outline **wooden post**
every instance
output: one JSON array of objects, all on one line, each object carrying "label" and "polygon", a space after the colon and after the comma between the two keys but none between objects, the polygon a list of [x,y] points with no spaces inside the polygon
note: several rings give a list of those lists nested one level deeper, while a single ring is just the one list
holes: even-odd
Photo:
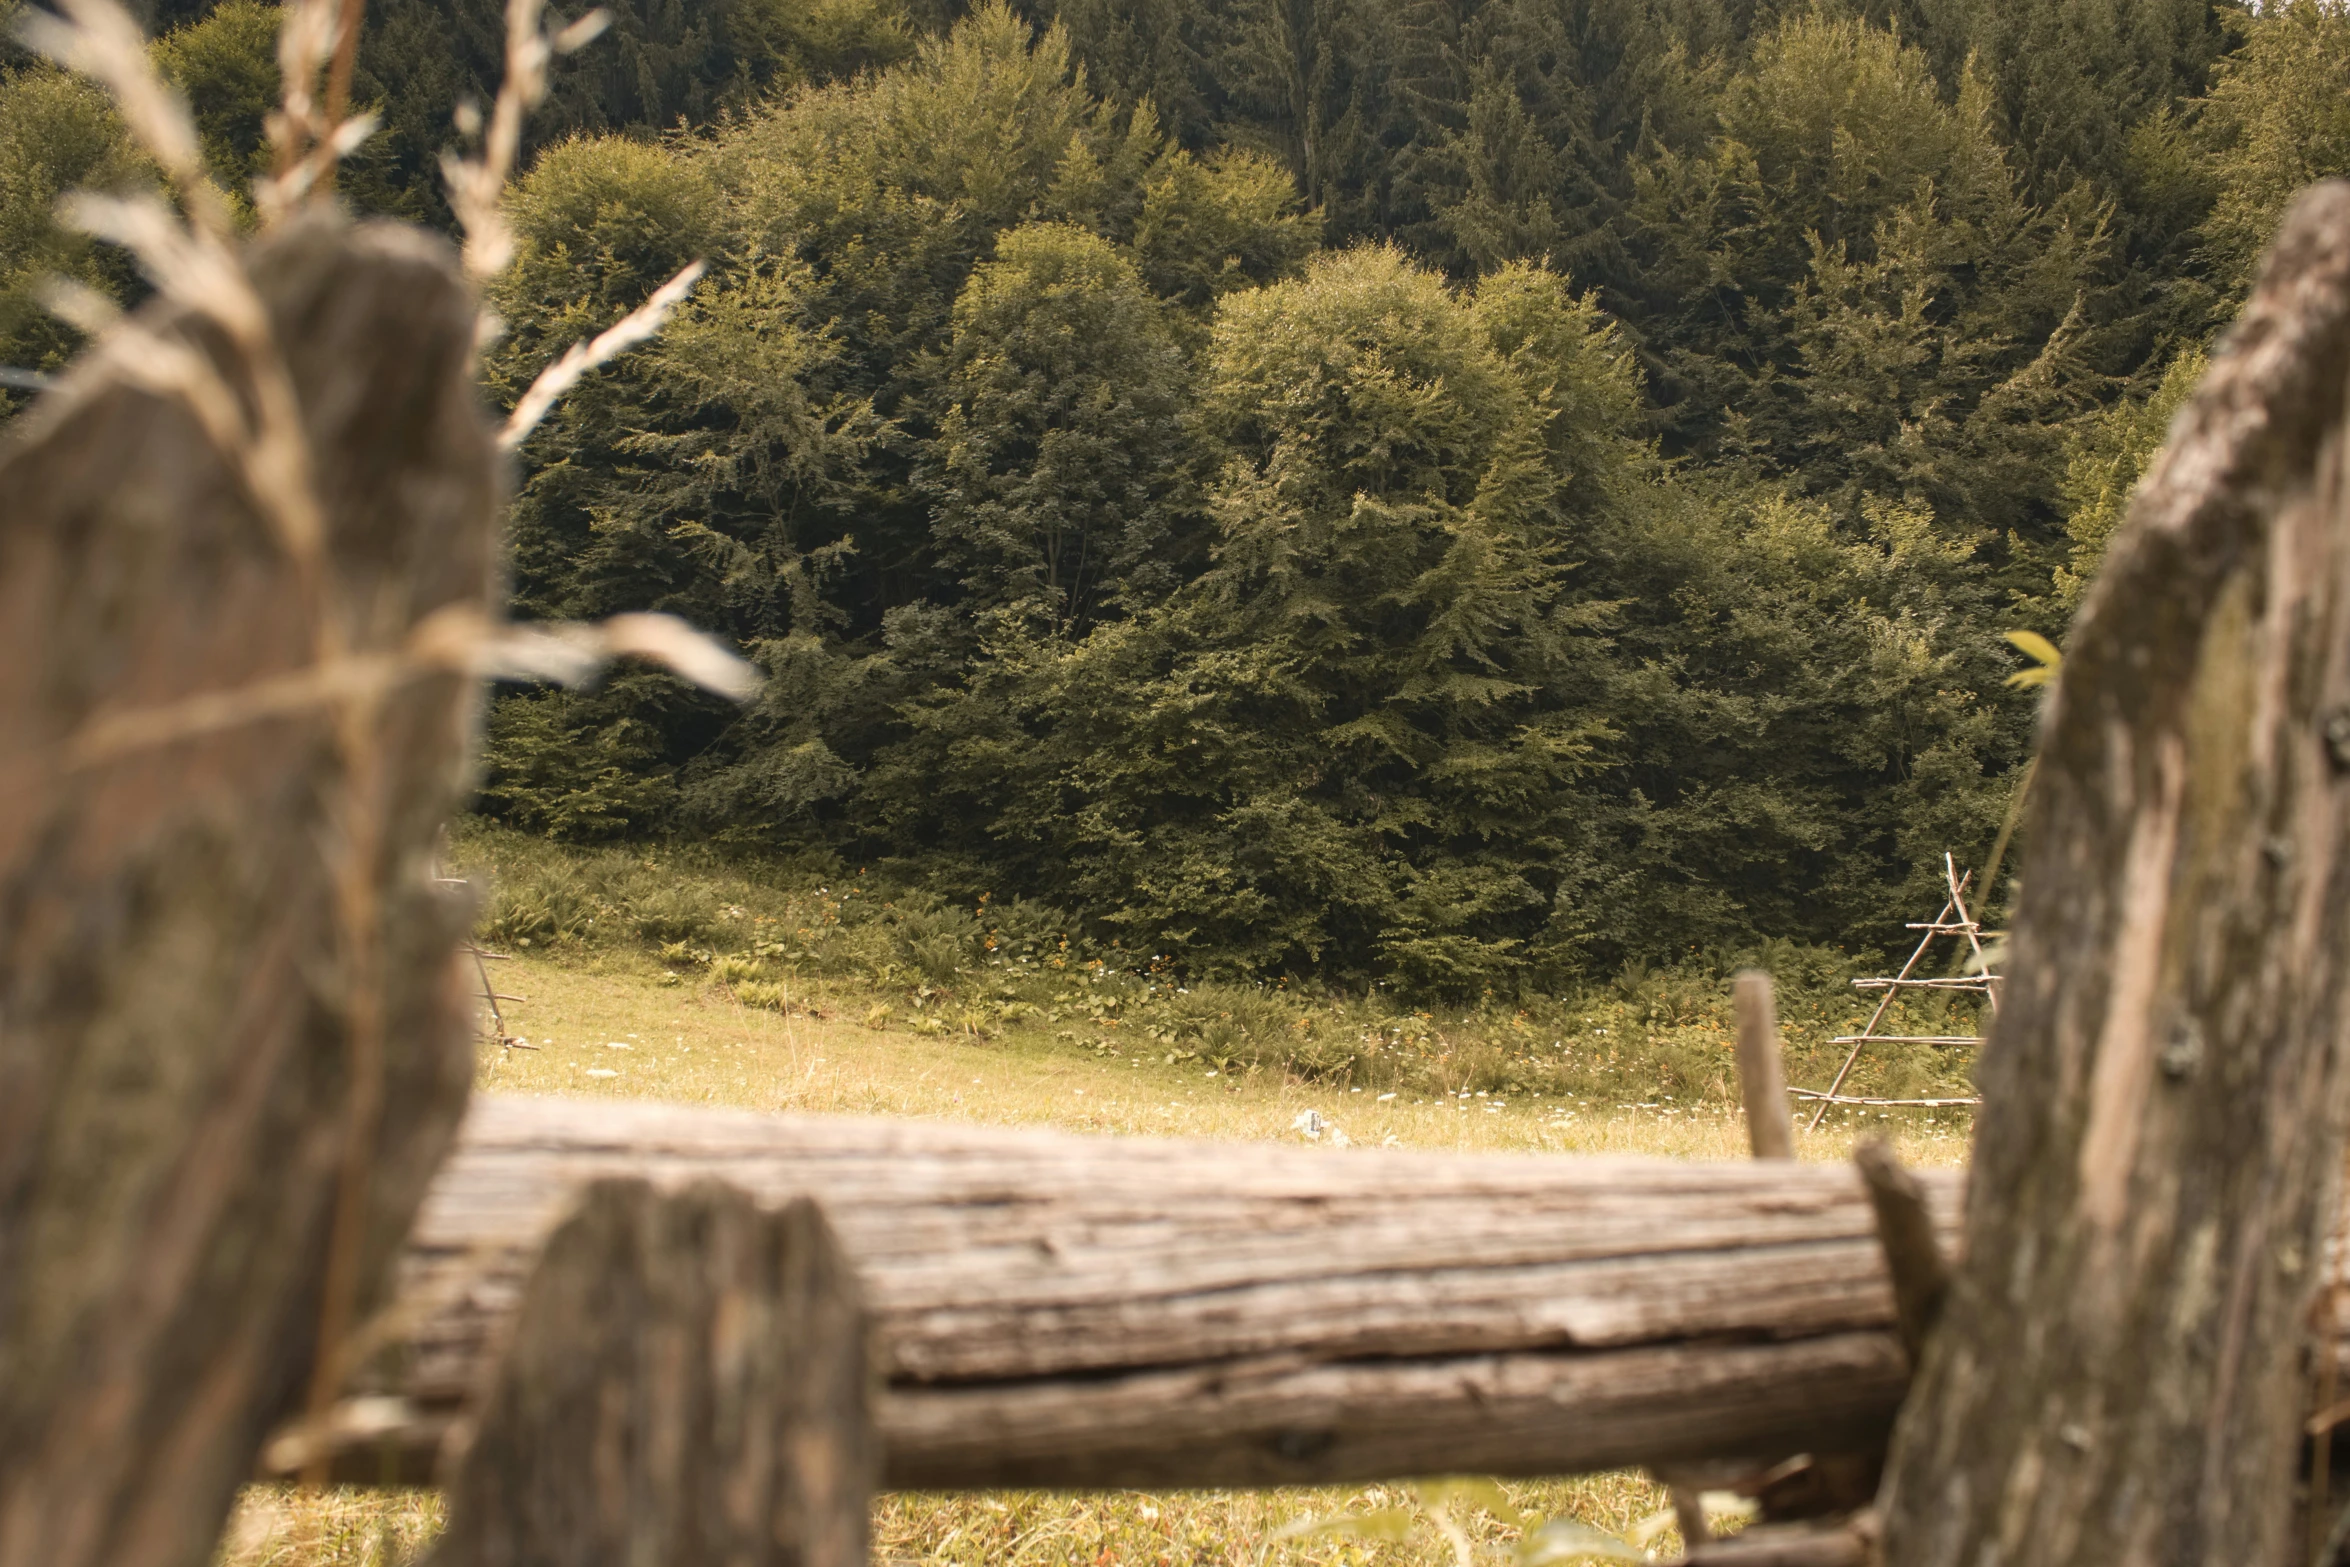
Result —
[{"label": "wooden post", "polygon": [[[414,232],[305,222],[270,239],[250,259],[274,360],[290,384],[322,535],[290,543],[255,501],[257,478],[169,386],[173,351],[210,366],[234,394],[256,385],[258,358],[165,298],[136,317],[155,340],[90,354],[0,444],[0,1564],[14,1567],[199,1567],[265,1435],[313,1379],[322,1324],[368,1310],[460,1118],[472,1075],[470,1009],[454,951],[471,912],[428,876],[435,835],[457,801],[475,697],[473,682],[443,664],[381,691],[364,748],[346,744],[339,679],[395,660],[427,617],[488,614],[499,463],[472,381],[475,305],[445,245]],[[342,664],[321,668],[321,623],[333,616]]]},{"label": "wooden post", "polygon": [[765,1213],[737,1189],[706,1180],[668,1197],[639,1180],[597,1182],[551,1240],[528,1285],[478,1426],[449,1480],[449,1527],[433,1559],[437,1567],[594,1567],[598,1564],[661,1563],[668,1567],[856,1567],[863,1562],[878,1452],[869,1410],[871,1359],[854,1279],[816,1205],[804,1198]]},{"label": "wooden post", "polygon": [[1736,1025],[1736,1060],[1753,1157],[1760,1159],[1794,1159],[1793,1129],[1775,1013],[1775,999],[1771,977],[1763,971],[1747,970],[1736,975],[1733,994]]},{"label": "wooden post", "polygon": [[[1759,1160],[1791,1160],[1794,1156],[1792,1123],[1777,1032],[1772,981],[1766,971],[1744,970],[1734,978],[1733,999],[1736,1028],[1736,1063],[1753,1156]],[[1657,1478],[1667,1485],[1686,1552],[1694,1552],[1711,1538],[1698,1481],[1661,1472]]]},{"label": "wooden post", "polygon": [[2290,1558],[2305,1355],[2341,1158],[2350,986],[2350,522],[2344,513],[2344,392],[2350,385],[2350,184],[2305,191],[2288,213],[2252,296],[2145,479],[2076,624],[2044,720],[2003,1003],[1985,1049],[1963,1261],[1897,1430],[1883,1495],[1886,1561],[1906,1567],[2066,1567],[2087,1563],[2279,1567]]},{"label": "wooden post", "polygon": [[1895,1299],[1897,1326],[1913,1366],[1920,1362],[1927,1337],[1945,1302],[1949,1277],[1922,1184],[1901,1166],[1887,1141],[1871,1138],[1857,1149],[1853,1158],[1868,1187]]}]

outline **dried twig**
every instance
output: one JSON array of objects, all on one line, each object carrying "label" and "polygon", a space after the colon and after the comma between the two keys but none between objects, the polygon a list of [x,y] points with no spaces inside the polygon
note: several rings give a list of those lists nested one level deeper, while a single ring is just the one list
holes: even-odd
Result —
[{"label": "dried twig", "polygon": [[610,23],[609,13],[599,7],[550,36],[539,26],[543,0],[508,0],[504,79],[490,115],[479,154],[473,160],[447,154],[441,161],[451,204],[466,234],[465,257],[468,271],[477,278],[495,275],[513,256],[513,240],[500,207],[505,186],[518,160],[523,117],[545,98],[548,67],[554,57],[572,52],[598,37]]},{"label": "dried twig", "polygon": [[637,308],[593,339],[579,342],[539,373],[517,404],[499,435],[500,446],[508,450],[517,449],[558,401],[584,374],[659,333],[674,307],[682,302],[705,271],[705,263],[698,259],[685,266]]},{"label": "dried twig", "polygon": [[379,701],[413,680],[458,669],[481,677],[547,680],[569,686],[583,685],[620,656],[646,657],[702,688],[741,701],[756,693],[761,677],[757,668],[675,617],[643,613],[618,615],[600,623],[499,625],[467,610],[444,610],[420,622],[400,649],[380,654],[346,654],[228,690],[207,691],[160,706],[107,715],[84,726],[66,743],[65,766],[77,770],[109,762],[136,751],[177,743],[240,726],[327,708],[335,704]]}]

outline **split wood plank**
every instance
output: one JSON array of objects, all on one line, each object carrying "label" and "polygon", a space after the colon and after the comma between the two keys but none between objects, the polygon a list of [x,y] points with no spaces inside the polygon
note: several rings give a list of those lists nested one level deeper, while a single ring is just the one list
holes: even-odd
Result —
[{"label": "split wood plank", "polygon": [[1986,1047],[1968,1245],[1895,1440],[1883,1495],[1885,1557],[1892,1562],[2282,1567],[2306,1546],[2293,1529],[2313,1308],[2322,1289],[2350,1088],[2350,487],[2350,184],[2329,181],[2301,194],[2286,215],[2252,294],[2139,487],[2073,628],[2043,722],[2002,1011]]}]

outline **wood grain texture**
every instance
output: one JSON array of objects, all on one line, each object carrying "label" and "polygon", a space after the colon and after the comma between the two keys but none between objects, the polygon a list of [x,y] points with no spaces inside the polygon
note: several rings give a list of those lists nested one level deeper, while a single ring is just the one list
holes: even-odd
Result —
[{"label": "wood grain texture", "polygon": [[[72,766],[71,741],[95,721],[293,675],[313,659],[316,610],[242,487],[182,404],[143,389],[120,361],[93,356],[12,428],[0,453],[0,1562],[10,1567],[193,1567],[205,1561],[263,1434],[285,1414],[311,1364],[328,1219],[345,1136],[349,1062],[327,858],[348,784],[322,713],[308,711]],[[251,265],[301,402],[327,528],[326,555],[368,653],[386,648],[437,609],[487,606],[499,468],[471,381],[472,301],[444,245],[407,232],[305,225],[258,250]],[[444,676],[412,682],[386,708],[381,851],[360,867],[383,915],[388,1061],[358,1268],[362,1298],[374,1292],[455,1129],[471,1077],[468,1006],[450,962],[468,913],[428,883],[434,835],[455,799],[473,699],[470,683]],[[247,383],[217,337],[159,301],[141,319],[213,357],[233,387]]]},{"label": "wood grain texture", "polygon": [[[408,1415],[353,1436],[340,1472],[357,1480],[422,1476],[446,1422],[473,1398],[538,1247],[585,1183],[637,1175],[664,1187],[719,1177],[769,1202],[804,1194],[819,1199],[865,1283],[888,1387],[878,1408],[888,1485],[1251,1484],[1452,1471],[1553,1474],[1634,1462],[1756,1458],[1881,1440],[1906,1378],[1871,1208],[1850,1167],[1451,1155],[1179,1143],[929,1124],[786,1117],[628,1102],[483,1098],[477,1101],[401,1264],[410,1326],[358,1392],[403,1398]],[[1955,1235],[1955,1177],[1927,1177],[1945,1232]]]},{"label": "wood grain texture", "polygon": [[2252,296],[2143,482],[2072,633],[2043,729],[2002,1010],[1980,1060],[1983,1096],[1964,1258],[1901,1422],[1884,1489],[1886,1560],[1908,1567],[2098,1563],[2270,1567],[2286,1562],[2312,1317],[2341,1163],[2350,944],[2350,518],[2344,510],[2344,391],[2350,380],[2350,184],[2306,191],[2289,213]]},{"label": "wood grain texture", "polygon": [[669,1567],[863,1567],[877,1449],[871,1422],[867,1329],[852,1271],[814,1204],[804,1199],[764,1211],[736,1189],[707,1180],[666,1195],[637,1179],[593,1182],[547,1244],[511,1322],[495,1379],[457,1461],[449,1490],[449,1522],[430,1567],[571,1567],[599,1563],[659,1563]]}]

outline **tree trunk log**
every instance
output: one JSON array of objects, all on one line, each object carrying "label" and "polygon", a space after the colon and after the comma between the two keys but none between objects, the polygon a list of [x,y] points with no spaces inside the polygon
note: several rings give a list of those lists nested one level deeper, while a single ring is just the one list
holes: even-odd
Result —
[{"label": "tree trunk log", "polygon": [[[1446,1155],[1178,1143],[924,1124],[780,1117],[632,1102],[487,1098],[478,1101],[415,1232],[402,1272],[406,1333],[359,1391],[401,1400],[346,1405],[338,1474],[360,1481],[429,1479],[440,1435],[477,1395],[538,1247],[584,1185],[602,1176],[642,1175],[665,1187],[716,1176],[766,1201],[815,1196],[858,1269],[878,1327],[885,1482],[895,1486],[1263,1484],[1465,1471],[1544,1475],[1647,1462],[1775,1459],[1882,1443],[1906,1372],[1868,1196],[1851,1167]],[[1926,1176],[1944,1231],[1955,1238],[1955,1176]]]},{"label": "tree trunk log", "polygon": [[2270,1567],[2286,1560],[2310,1318],[2340,1163],[2350,911],[2344,851],[2345,770],[2350,768],[2350,533],[2342,513],[2343,400],[2350,371],[2350,184],[2308,191],[2290,212],[2251,301],[2147,477],[2078,622],[2046,716],[2004,1006],[1981,1056],[1983,1096],[1963,1262],[1900,1425],[1884,1489],[1886,1560],[1901,1567],[2162,1563]]},{"label": "tree trunk log", "polygon": [[555,1232],[523,1292],[489,1395],[450,1484],[448,1529],[433,1558],[434,1567],[573,1567],[601,1563],[662,1563],[672,1567],[863,1567],[876,1456],[869,1406],[870,1352],[853,1276],[816,1207],[804,1198],[764,1213],[738,1190],[707,1180],[665,1197],[640,1180],[591,1184],[577,1211]]},{"label": "tree trunk log", "polygon": [[[449,673],[408,682],[386,704],[374,777],[356,779],[314,706],[100,753],[83,743],[105,721],[240,691],[313,668],[319,605],[184,402],[149,391],[120,355],[97,353],[15,426],[0,453],[0,1396],[0,1564],[11,1567],[194,1567],[204,1562],[266,1430],[287,1414],[312,1368],[332,1210],[352,1119],[350,1020],[329,859],[348,838],[355,793],[384,799],[373,853],[342,867],[377,900],[385,1060],[351,1273],[359,1306],[377,1290],[455,1129],[470,1082],[469,1004],[451,959],[469,912],[427,881],[435,834],[455,798],[473,698],[469,682]],[[298,396],[325,521],[328,575],[357,626],[356,654],[386,651],[434,610],[488,607],[497,458],[470,381],[474,306],[442,245],[400,232],[306,225],[261,249],[252,267]],[[212,330],[159,301],[140,317],[164,338],[192,344],[242,390],[248,371]]]}]

